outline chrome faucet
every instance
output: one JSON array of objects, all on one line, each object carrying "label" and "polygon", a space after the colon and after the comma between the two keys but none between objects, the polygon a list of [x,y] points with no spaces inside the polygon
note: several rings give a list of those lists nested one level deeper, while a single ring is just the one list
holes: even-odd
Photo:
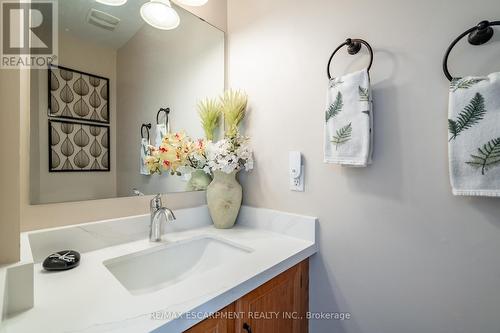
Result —
[{"label": "chrome faucet", "polygon": [[163,206],[161,198],[161,194],[157,194],[150,202],[150,211],[151,215],[150,226],[150,242],[160,242],[162,234],[161,231],[161,215],[165,216],[166,222],[172,222],[176,220],[175,216],[171,209],[164,207]]},{"label": "chrome faucet", "polygon": [[145,194],[140,191],[136,188],[133,188],[132,191],[134,196],[145,196]]}]

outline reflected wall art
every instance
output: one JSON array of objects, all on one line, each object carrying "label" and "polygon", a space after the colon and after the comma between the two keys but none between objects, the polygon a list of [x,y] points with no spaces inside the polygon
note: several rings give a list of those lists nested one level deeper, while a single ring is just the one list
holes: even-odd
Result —
[{"label": "reflected wall art", "polygon": [[99,76],[82,72],[65,67],[53,65],[50,65],[48,79],[49,94],[48,98],[49,108],[49,117],[54,117],[68,119],[76,119],[109,124],[109,79]]},{"label": "reflected wall art", "polygon": [[56,172],[102,171],[110,171],[110,151],[109,146],[110,138],[109,127],[95,124],[88,124],[54,120],[49,120],[49,172]]}]

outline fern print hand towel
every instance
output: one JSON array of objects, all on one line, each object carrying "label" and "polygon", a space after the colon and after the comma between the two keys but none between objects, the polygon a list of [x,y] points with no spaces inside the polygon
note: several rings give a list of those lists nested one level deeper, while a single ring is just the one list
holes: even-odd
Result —
[{"label": "fern print hand towel", "polygon": [[486,77],[466,77],[452,80],[450,88],[449,103],[448,135],[449,145],[449,164],[452,189],[454,195],[473,196],[500,196],[500,73],[493,73]]},{"label": "fern print hand towel", "polygon": [[327,106],[325,112],[324,149],[324,162],[350,166],[365,167],[371,163],[372,158],[373,136],[372,125],[373,113],[370,82],[367,68],[360,71],[354,72],[341,77],[333,78],[330,80],[327,93]]}]

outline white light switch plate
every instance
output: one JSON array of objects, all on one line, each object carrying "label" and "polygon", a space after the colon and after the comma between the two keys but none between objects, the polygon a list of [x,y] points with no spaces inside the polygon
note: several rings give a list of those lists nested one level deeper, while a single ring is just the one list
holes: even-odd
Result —
[{"label": "white light switch plate", "polygon": [[301,168],[301,172],[299,177],[297,178],[290,178],[290,190],[294,191],[303,192],[304,192],[304,165],[302,165]]}]

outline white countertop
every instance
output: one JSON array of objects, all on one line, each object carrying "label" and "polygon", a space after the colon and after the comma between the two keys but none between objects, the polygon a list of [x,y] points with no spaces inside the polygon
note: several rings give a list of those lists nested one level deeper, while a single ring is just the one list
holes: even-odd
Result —
[{"label": "white countertop", "polygon": [[[83,245],[81,264],[75,269],[64,272],[50,273],[43,271],[40,262],[36,262],[40,254],[34,252],[34,308],[2,320],[0,327],[1,333],[62,332],[68,333],[115,332],[125,333],[154,332],[181,332],[202,320],[203,314],[217,311],[284,271],[315,253],[318,249],[315,241],[316,219],[268,210],[243,207],[237,225],[231,230],[219,230],[210,225],[205,218],[200,218],[200,214],[208,214],[205,206],[176,212],[181,225],[183,220],[196,219],[200,222],[189,222],[189,229],[167,230],[162,243],[150,243],[145,233],[144,239],[103,247],[92,245],[87,252]],[[123,287],[104,265],[103,261],[151,248],[199,237],[211,236],[253,249],[245,258],[237,262],[228,262],[218,268],[190,276],[177,283],[151,293],[133,295]],[[144,226],[149,216],[135,217],[135,234],[145,231],[137,225]],[[95,238],[106,239],[102,234],[95,234]],[[79,229],[84,230],[87,225],[79,225]],[[61,228],[68,232],[75,229]]]}]

